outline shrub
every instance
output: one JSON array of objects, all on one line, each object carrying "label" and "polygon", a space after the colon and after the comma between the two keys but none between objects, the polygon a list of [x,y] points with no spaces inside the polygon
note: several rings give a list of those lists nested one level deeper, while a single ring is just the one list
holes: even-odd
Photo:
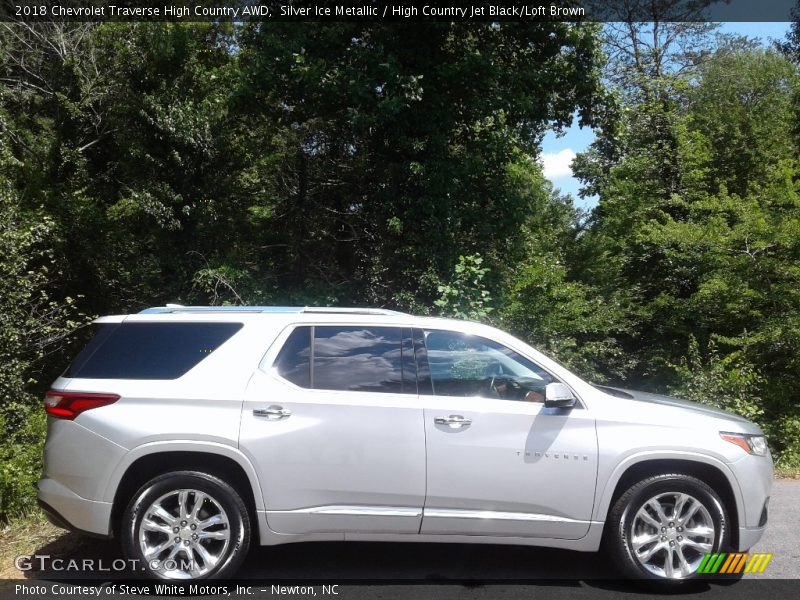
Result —
[{"label": "shrub", "polygon": [[[10,433],[0,445],[0,523],[12,517],[26,512],[35,506],[36,498],[35,484],[42,472],[42,455],[46,431],[46,416],[39,406],[34,407],[29,403],[15,405],[11,412],[22,425]],[[6,419],[0,411],[0,429],[8,430]]]},{"label": "shrub", "polygon": [[0,522],[32,507],[35,496],[34,483],[41,473],[41,455],[45,434],[45,418],[37,399],[39,369],[45,357],[60,349],[68,335],[87,319],[75,309],[72,299],[53,300],[46,291],[57,271],[57,263],[53,250],[55,225],[51,219],[24,213],[17,206],[15,194],[8,183],[0,176],[0,400]]},{"label": "shrub", "polygon": [[756,367],[744,360],[738,351],[722,356],[714,343],[709,343],[706,356],[702,356],[696,339],[692,337],[687,355],[679,365],[673,365],[681,382],[671,390],[676,395],[738,414],[750,420],[763,424],[765,415],[761,394],[765,380]]},{"label": "shrub", "polygon": [[439,310],[442,316],[463,319],[486,322],[493,310],[491,294],[487,289],[483,280],[489,269],[483,266],[483,258],[478,255],[461,256],[455,266],[453,278],[449,283],[437,286],[441,297],[434,303]]}]

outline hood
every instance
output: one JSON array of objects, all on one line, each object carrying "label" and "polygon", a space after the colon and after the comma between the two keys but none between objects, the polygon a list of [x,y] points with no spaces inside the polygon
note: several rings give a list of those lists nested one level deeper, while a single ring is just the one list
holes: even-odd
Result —
[{"label": "hood", "polygon": [[740,415],[698,403],[673,397],[641,391],[632,390],[600,385],[595,385],[596,388],[612,396],[626,399],[651,403],[675,407],[688,410],[713,417],[736,421],[753,425],[752,423]]}]

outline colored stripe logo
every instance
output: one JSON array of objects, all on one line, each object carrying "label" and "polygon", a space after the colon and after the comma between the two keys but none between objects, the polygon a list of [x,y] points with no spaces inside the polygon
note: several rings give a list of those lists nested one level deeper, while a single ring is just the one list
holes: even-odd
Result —
[{"label": "colored stripe logo", "polygon": [[726,574],[753,573],[763,573],[774,555],[771,553],[756,553],[752,554],[744,553],[711,553],[704,556],[696,571],[697,573],[706,574]]}]

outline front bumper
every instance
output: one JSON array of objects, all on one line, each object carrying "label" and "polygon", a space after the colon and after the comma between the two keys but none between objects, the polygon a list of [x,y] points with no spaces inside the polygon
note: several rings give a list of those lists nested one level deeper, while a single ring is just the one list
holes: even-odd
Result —
[{"label": "front bumper", "polygon": [[50,522],[59,527],[78,531],[95,537],[108,538],[112,537],[112,531],[110,525],[112,507],[111,503],[85,499],[53,479],[45,477],[39,480],[37,485],[38,491],[38,502]]},{"label": "front bumper", "polygon": [[760,539],[765,531],[766,527],[757,527],[755,528],[739,527],[738,546],[738,552],[748,552]]},{"label": "front bumper", "polygon": [[772,459],[769,454],[765,457],[748,455],[737,461],[729,463],[741,490],[742,508],[738,516],[738,551],[747,551],[759,541],[766,529],[768,518],[768,507],[774,476]]}]

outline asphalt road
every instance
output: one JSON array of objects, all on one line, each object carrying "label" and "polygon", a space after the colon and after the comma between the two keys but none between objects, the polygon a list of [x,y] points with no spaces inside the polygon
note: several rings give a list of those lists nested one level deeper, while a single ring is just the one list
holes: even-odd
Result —
[{"label": "asphalt road", "polygon": [[773,552],[774,556],[765,573],[758,576],[759,578],[782,579],[800,579],[800,480],[777,480],[774,485],[769,508],[770,513],[768,526],[764,535],[754,549],[760,552]]},{"label": "asphalt road", "polygon": [[[613,568],[602,555],[551,549],[491,545],[355,543],[308,543],[253,548],[238,576],[243,580],[291,585],[324,581],[340,585],[340,599],[359,598],[555,598],[596,598],[641,597],[642,591],[627,582],[616,581]],[[770,520],[766,534],[753,550],[775,554],[766,572],[735,583],[721,581],[703,584],[688,595],[706,599],[743,597],[752,600],[754,595],[768,598],[798,597],[800,589],[800,481],[776,480],[770,506]],[[120,555],[115,542],[94,542],[83,546],[76,559],[99,558],[109,561]],[[30,571],[26,577],[53,582],[70,580],[62,573]],[[265,585],[261,583],[249,599],[258,600]],[[48,553],[48,547],[43,547],[37,553]]]}]

